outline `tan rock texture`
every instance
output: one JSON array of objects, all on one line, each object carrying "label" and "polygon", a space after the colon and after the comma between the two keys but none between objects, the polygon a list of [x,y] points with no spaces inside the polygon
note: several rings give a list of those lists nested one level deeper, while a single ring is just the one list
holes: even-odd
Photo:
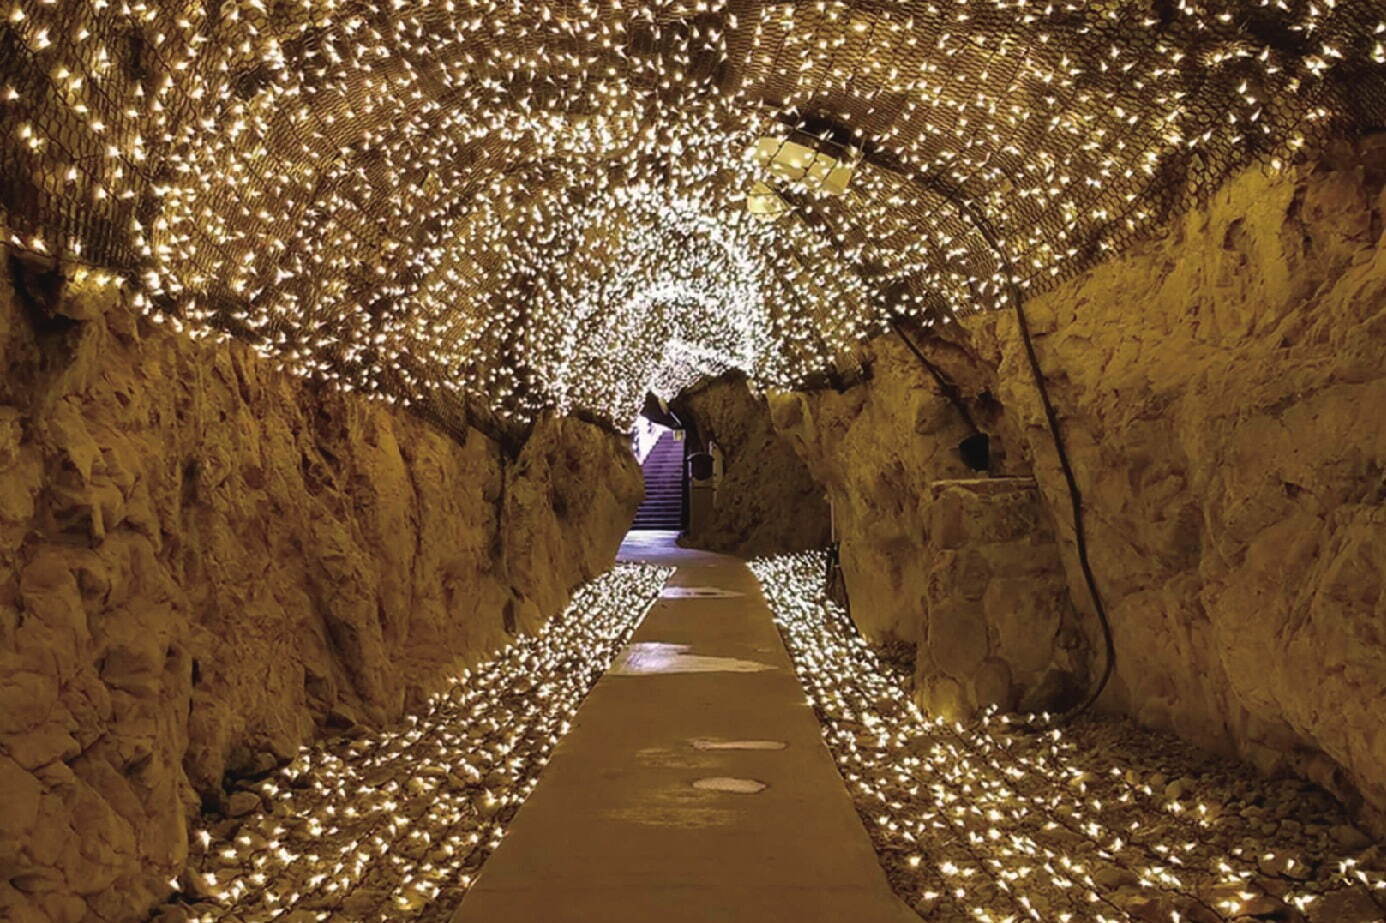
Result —
[{"label": "tan rock texture", "polygon": [[[841,560],[854,618],[862,631],[874,641],[918,642],[925,625],[925,590],[933,563],[926,520],[929,491],[935,481],[975,476],[956,448],[972,431],[896,334],[874,340],[869,346],[871,377],[845,390],[773,393],[769,397],[773,421],[827,491],[838,532]],[[961,386],[966,382],[976,394],[985,390],[991,370],[965,351],[949,347],[931,351],[933,360]],[[979,418],[994,429],[1000,413],[991,401],[972,401],[985,406]],[[1002,456],[996,470],[1028,473],[1022,460],[1011,464]]]},{"label": "tan rock texture", "polygon": [[[1269,771],[1294,769],[1343,795],[1379,827],[1386,804],[1386,366],[1386,135],[1333,147],[1313,162],[1278,175],[1248,171],[1159,241],[1110,263],[1027,305],[1041,364],[1049,378],[1084,500],[1093,566],[1109,610],[1118,652],[1116,676],[1103,704],[1211,747],[1238,753]],[[976,318],[973,341],[999,362],[1000,398],[1017,421],[1064,542],[1074,601],[1087,606],[1068,536],[1067,497],[1022,358],[1011,314]]]},{"label": "tan rock texture", "polygon": [[[1219,751],[1237,753],[1268,772],[1292,771],[1327,785],[1380,831],[1386,804],[1386,335],[1386,138],[1376,136],[1338,145],[1282,172],[1249,170],[1162,236],[1026,304],[1082,495],[1092,563],[1116,633],[1116,673],[1100,704]],[[774,416],[834,498],[854,616],[868,634],[920,638],[928,564],[922,557],[933,481],[962,476],[952,448],[964,433],[893,335],[871,345],[873,380],[845,392],[777,395]],[[1095,622],[1074,554],[1068,498],[1011,312],[976,315],[930,338],[926,348],[976,407],[991,407],[983,426],[1006,451],[1000,473],[1035,475],[1090,646]]]},{"label": "tan rock texture", "polygon": [[1091,649],[1070,599],[1053,531],[1033,478],[1001,477],[935,481],[925,497],[924,598],[925,619],[916,654],[915,694],[926,711],[953,719],[969,719],[988,708],[1031,712],[1064,710],[1080,701],[1090,670]]},{"label": "tan rock texture", "polygon": [[686,546],[750,557],[824,547],[830,539],[830,516],[824,492],[790,442],[775,429],[766,400],[751,391],[744,376],[733,373],[705,382],[679,396],[672,406],[680,417],[691,421],[702,446],[714,439],[723,451],[723,471],[707,521],[693,524],[681,542]]},{"label": "tan rock texture", "polygon": [[638,469],[622,440],[589,423],[549,417],[538,423],[514,459],[477,430],[459,441],[401,410],[307,387],[234,344],[194,343],[144,319],[117,290],[22,270],[5,255],[11,273],[0,285],[0,819],[0,916],[7,920],[130,920],[159,898],[184,863],[187,819],[205,802],[233,811],[221,786],[226,775],[284,757],[321,732],[393,720],[448,676],[560,610],[573,587],[608,567],[642,494]]}]

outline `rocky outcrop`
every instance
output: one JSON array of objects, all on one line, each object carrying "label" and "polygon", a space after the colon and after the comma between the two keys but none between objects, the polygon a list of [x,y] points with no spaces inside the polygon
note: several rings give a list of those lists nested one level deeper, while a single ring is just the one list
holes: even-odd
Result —
[{"label": "rocky outcrop", "polygon": [[682,545],[750,557],[823,547],[830,541],[830,516],[824,493],[788,440],[775,430],[766,401],[751,391],[744,375],[733,373],[711,380],[680,395],[673,405],[680,417],[688,421],[699,448],[714,440],[721,450],[723,470],[706,515],[693,515]]},{"label": "rocky outcrop", "polygon": [[[1386,135],[1329,150],[1321,159],[1278,176],[1248,171],[1161,239],[1028,304],[1041,364],[1049,377],[1086,509],[1092,560],[1115,633],[1118,666],[1104,704],[1218,749],[1234,751],[1268,771],[1295,769],[1375,813],[1386,809],[1386,583],[1386,431],[1380,422],[1386,401]],[[1017,419],[1051,510],[1066,510],[1067,497],[1009,314],[995,315],[973,323],[973,342],[996,358],[1002,401]],[[1086,607],[1065,516],[1057,515],[1075,602]]]},{"label": "rocky outcrop", "polygon": [[[769,397],[774,425],[802,457],[815,478],[823,484],[830,499],[840,545],[840,557],[855,621],[868,637],[878,642],[899,641],[912,645],[921,638],[927,606],[924,596],[932,561],[925,517],[927,496],[934,481],[974,476],[956,447],[973,432],[896,334],[874,340],[869,346],[871,377],[847,390],[772,393]],[[960,350],[946,350],[933,357],[956,381],[970,384],[973,395],[983,391],[989,370]],[[1018,463],[1007,461],[997,439],[997,472],[1011,471]],[[996,408],[987,407],[984,419],[992,424],[998,419]]]},{"label": "rocky outcrop", "polygon": [[[1379,418],[1386,403],[1386,155],[1386,141],[1380,136],[1336,147],[1314,161],[1278,174],[1249,170],[1159,238],[1025,305],[1082,495],[1092,563],[1115,633],[1116,672],[1099,705],[1221,751],[1239,754],[1267,771],[1293,771],[1326,785],[1379,825],[1386,806],[1386,583],[1386,438]],[[921,555],[932,482],[961,474],[952,449],[964,431],[893,336],[872,345],[874,379],[849,391],[777,396],[776,417],[834,498],[854,614],[868,633],[921,637],[928,563]],[[970,316],[925,346],[975,406],[1001,405],[984,427],[1007,450],[1001,473],[1034,474],[1057,535],[1070,593],[1092,647],[1093,613],[1074,555],[1068,497],[1011,312]]]},{"label": "rocky outcrop", "polygon": [[15,268],[17,285],[0,284],[0,790],[0,916],[14,920],[127,920],[157,899],[183,865],[187,821],[201,804],[222,805],[225,776],[273,765],[322,731],[391,721],[454,672],[559,611],[573,586],[608,567],[641,494],[638,469],[620,440],[591,424],[543,417],[514,459],[477,430],[459,440],[386,405],[308,388],[234,343],[194,343],[144,319],[123,294],[90,276],[80,280]]},{"label": "rocky outcrop", "polygon": [[1090,649],[1069,596],[1053,533],[1033,478],[1001,477],[935,481],[925,497],[924,622],[916,654],[915,696],[931,714],[965,720],[988,708],[1029,712],[1061,711],[1078,703],[1089,673]]}]

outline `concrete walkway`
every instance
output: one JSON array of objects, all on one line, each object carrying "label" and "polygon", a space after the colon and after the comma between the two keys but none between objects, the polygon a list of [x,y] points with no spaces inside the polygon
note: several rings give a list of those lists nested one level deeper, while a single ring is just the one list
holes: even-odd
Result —
[{"label": "concrete walkway", "polygon": [[893,896],[821,737],[753,575],[735,558],[673,548],[669,533],[634,533],[622,550],[622,559],[677,564],[678,570],[618,661],[592,690],[533,793],[452,920],[456,923],[839,923],[908,923],[919,919]]}]

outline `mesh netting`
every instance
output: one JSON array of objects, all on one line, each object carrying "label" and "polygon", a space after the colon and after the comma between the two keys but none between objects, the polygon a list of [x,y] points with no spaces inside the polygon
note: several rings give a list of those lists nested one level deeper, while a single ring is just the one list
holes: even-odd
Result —
[{"label": "mesh netting", "polygon": [[[853,361],[854,346],[902,315],[924,322],[1004,303],[1012,281],[1033,295],[1147,236],[1251,163],[1272,169],[1323,139],[1379,126],[1386,118],[1386,5],[1366,0],[1046,3],[1006,0],[812,2],[531,0],[235,0],[114,4],[104,0],[16,0],[0,32],[0,212],[13,245],[113,270],[150,307],[197,335],[237,336],[299,374],[419,408],[456,427],[469,403],[522,422],[548,406],[628,417],[652,382],[667,390],[704,370],[744,367],[762,384],[788,386]],[[744,156],[763,136],[807,143],[809,135],[854,172],[842,194],[779,176]],[[758,180],[775,191],[778,215],[750,215],[746,195]]]}]

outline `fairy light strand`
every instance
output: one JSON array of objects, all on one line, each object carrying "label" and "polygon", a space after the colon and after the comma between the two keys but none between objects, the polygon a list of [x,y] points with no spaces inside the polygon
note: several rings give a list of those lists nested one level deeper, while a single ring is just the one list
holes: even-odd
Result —
[{"label": "fairy light strand", "polygon": [[530,792],[588,690],[625,643],[673,569],[625,563],[578,590],[570,606],[534,634],[519,637],[488,662],[464,671],[399,728],[304,748],[292,762],[242,789],[257,794],[261,808],[238,820],[218,821],[192,833],[189,870],[169,884],[197,920],[272,919],[295,910],[323,919],[446,921],[502,838],[512,816]]},{"label": "fairy light strand", "polygon": [[[1273,798],[1274,784],[1237,776],[1248,804],[1288,804],[1273,811],[1261,806],[1245,817],[1235,811],[1230,781],[1206,771],[1192,775],[1171,794],[1132,749],[1087,750],[1044,716],[988,716],[969,727],[922,713],[892,667],[881,660],[822,590],[823,556],[810,552],[752,562],[843,778],[899,892],[926,918],[988,921],[1049,920],[1227,920],[1259,914],[1304,912],[1341,889],[1358,889],[1386,907],[1386,857],[1371,849],[1350,852],[1293,820],[1297,805]],[[1288,821],[1266,837],[1249,817]]]},{"label": "fairy light strand", "polygon": [[[135,289],[145,309],[191,337],[238,337],[293,373],[391,403],[440,409],[474,401],[520,424],[547,408],[591,410],[624,421],[648,386],[668,393],[704,373],[739,366],[764,386],[788,387],[855,360],[855,346],[902,314],[923,322],[1003,304],[1013,281],[1026,293],[1040,292],[1144,236],[1253,161],[1279,168],[1316,139],[1386,118],[1386,18],[1372,0],[1041,4],[1030,0],[770,3],[759,0],[397,0],[385,5],[343,0],[172,4],[155,0],[12,0],[0,22],[0,166],[10,178],[0,201],[0,231],[12,246],[99,267]],[[745,156],[761,138],[788,138],[794,130],[827,137],[857,158],[850,185],[841,196],[783,179]],[[771,222],[747,214],[747,193],[762,180],[794,202]],[[1022,278],[1012,280],[966,215],[984,215]]]}]

